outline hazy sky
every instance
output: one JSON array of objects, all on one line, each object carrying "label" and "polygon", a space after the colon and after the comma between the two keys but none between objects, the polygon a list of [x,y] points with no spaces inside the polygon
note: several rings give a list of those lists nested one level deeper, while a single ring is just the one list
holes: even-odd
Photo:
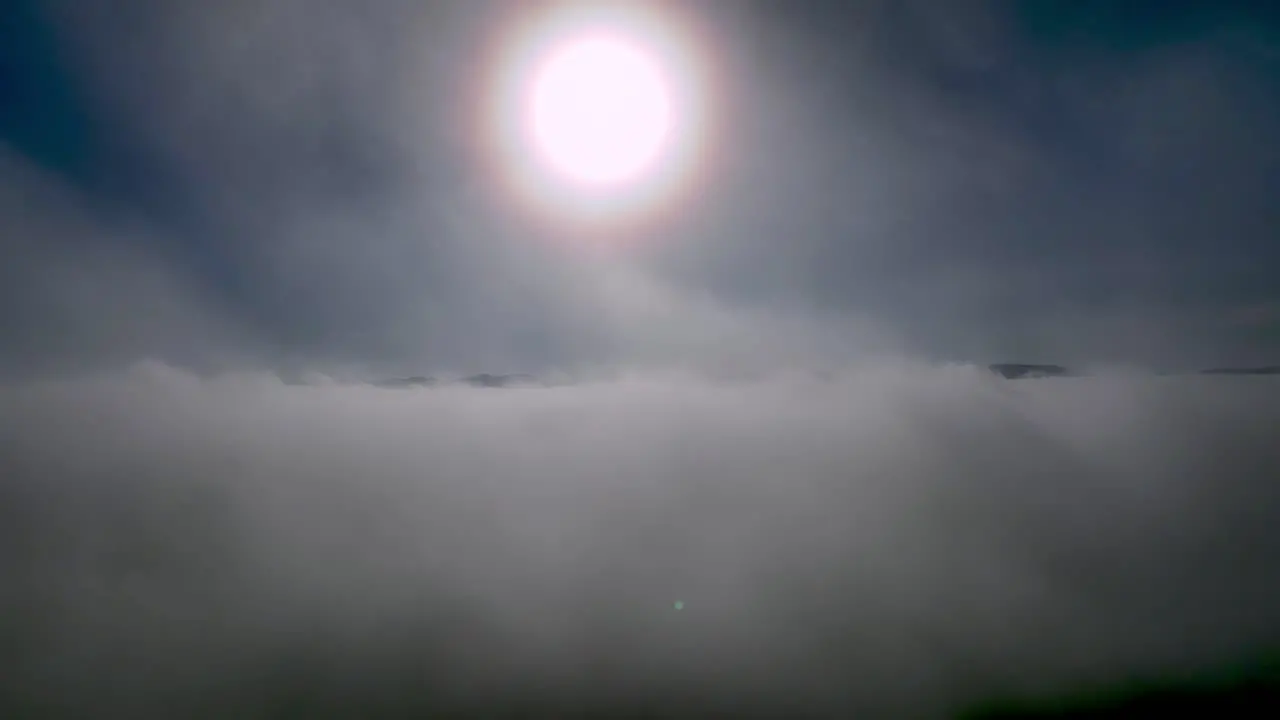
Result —
[{"label": "hazy sky", "polygon": [[1262,361],[1277,350],[1276,232],[1280,181],[1280,22],[1267,3],[1198,2],[675,2],[717,79],[710,89],[715,147],[701,191],[623,250],[592,258],[520,215],[476,150],[474,103],[494,58],[490,40],[513,22],[512,2],[194,2],[20,0],[8,3],[0,51],[0,182],[5,367],[26,370],[150,357],[199,366],[359,366],[374,371],[520,371],[589,364],[756,356],[762,337],[775,349],[763,363],[889,352],[947,359],[1188,365]]}]

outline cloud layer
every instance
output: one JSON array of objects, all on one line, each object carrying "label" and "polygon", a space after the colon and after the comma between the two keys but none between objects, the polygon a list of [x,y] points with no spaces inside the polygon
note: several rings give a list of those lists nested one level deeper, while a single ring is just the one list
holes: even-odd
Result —
[{"label": "cloud layer", "polygon": [[865,366],[824,380],[787,375],[742,383],[646,374],[552,389],[388,390],[324,381],[292,386],[258,374],[204,379],[164,366],[0,388],[0,635],[0,702],[5,715],[240,717],[530,708],[545,710],[753,708],[762,712],[935,714],[991,695],[1045,692],[1128,677],[1196,672],[1267,648],[1280,632],[1279,453],[1271,429],[1280,426],[1280,386],[1268,378],[1162,378],[1118,374],[1009,383],[972,367],[927,367],[898,362]]}]

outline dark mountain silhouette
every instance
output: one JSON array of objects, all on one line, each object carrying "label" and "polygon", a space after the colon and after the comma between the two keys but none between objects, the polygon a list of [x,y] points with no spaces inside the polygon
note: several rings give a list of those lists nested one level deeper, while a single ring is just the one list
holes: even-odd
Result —
[{"label": "dark mountain silhouette", "polygon": [[511,374],[503,375],[482,373],[461,379],[457,383],[469,385],[473,387],[496,388],[542,386],[542,382],[532,375],[524,374]]},{"label": "dark mountain silhouette", "polygon": [[[1019,379],[1053,377],[1078,377],[1082,374],[1073,372],[1064,367],[1056,365],[999,363],[988,365],[990,371],[1007,379]],[[1156,375],[1229,375],[1233,376],[1280,375],[1280,366],[1262,366],[1260,367],[1225,367],[1183,372],[1157,372]]]},{"label": "dark mountain silhouette", "polygon": [[417,376],[405,378],[397,378],[375,381],[371,383],[378,387],[390,389],[397,389],[427,387],[435,387],[438,383],[437,379],[430,377]]},{"label": "dark mountain silhouette", "polygon": [[[370,383],[377,387],[389,389],[405,389],[438,387],[442,385],[463,385],[480,388],[548,387],[547,383],[530,374],[504,374],[478,373],[445,384],[431,376],[418,376],[377,380]],[[1006,379],[1013,380],[1058,377],[1079,377],[1083,375],[1060,365],[1017,363],[994,363],[987,366],[989,371]],[[1244,376],[1267,375],[1280,375],[1280,365],[1255,367],[1222,367],[1182,373],[1174,372],[1159,372],[1158,375],[1174,375],[1187,374]]]},{"label": "dark mountain silhouette", "polygon": [[1000,363],[988,365],[988,369],[992,372],[1000,375],[1007,379],[1016,379],[1073,376],[1074,374],[1064,367],[1056,365]]},{"label": "dark mountain silhouette", "polygon": [[1280,375],[1280,366],[1264,366],[1266,367],[1246,368],[1218,368],[1203,370],[1199,374],[1218,375]]},{"label": "dark mountain silhouette", "polygon": [[544,387],[544,383],[534,376],[527,374],[501,374],[481,373],[445,383],[431,376],[418,376],[375,380],[370,383],[378,388],[397,389],[430,388],[445,385],[465,385],[482,388]]}]

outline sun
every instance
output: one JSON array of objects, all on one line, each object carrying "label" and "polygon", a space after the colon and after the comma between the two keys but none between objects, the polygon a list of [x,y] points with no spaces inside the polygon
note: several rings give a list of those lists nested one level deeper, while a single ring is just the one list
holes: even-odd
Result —
[{"label": "sun", "polygon": [[494,36],[485,46],[476,124],[482,161],[496,185],[526,218],[549,225],[561,237],[585,235],[635,238],[675,217],[697,194],[707,178],[713,126],[715,80],[706,38],[695,18],[675,5],[647,0],[546,0],[521,4],[497,19]]},{"label": "sun", "polygon": [[572,183],[589,188],[606,189],[636,181],[657,164],[668,145],[674,122],[672,97],[663,69],[652,51],[616,32],[599,31],[569,40],[551,51],[535,73],[528,97],[527,118],[529,137],[542,160],[555,172]]}]

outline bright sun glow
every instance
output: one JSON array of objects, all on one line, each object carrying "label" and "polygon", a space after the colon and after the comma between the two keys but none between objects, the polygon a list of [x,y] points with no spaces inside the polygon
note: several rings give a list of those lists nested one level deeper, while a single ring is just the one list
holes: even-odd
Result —
[{"label": "bright sun glow", "polygon": [[538,152],[551,168],[577,184],[601,188],[622,185],[640,177],[653,168],[667,146],[673,123],[672,99],[662,71],[654,57],[643,48],[623,38],[603,33],[573,40],[554,50],[536,73],[529,98],[528,123]]},{"label": "bright sun glow", "polygon": [[492,41],[476,127],[484,130],[480,145],[499,185],[530,219],[550,222],[562,236],[638,239],[691,202],[706,179],[711,136],[714,81],[707,43],[694,18],[671,5],[642,0],[552,0],[520,4],[498,27]]}]

